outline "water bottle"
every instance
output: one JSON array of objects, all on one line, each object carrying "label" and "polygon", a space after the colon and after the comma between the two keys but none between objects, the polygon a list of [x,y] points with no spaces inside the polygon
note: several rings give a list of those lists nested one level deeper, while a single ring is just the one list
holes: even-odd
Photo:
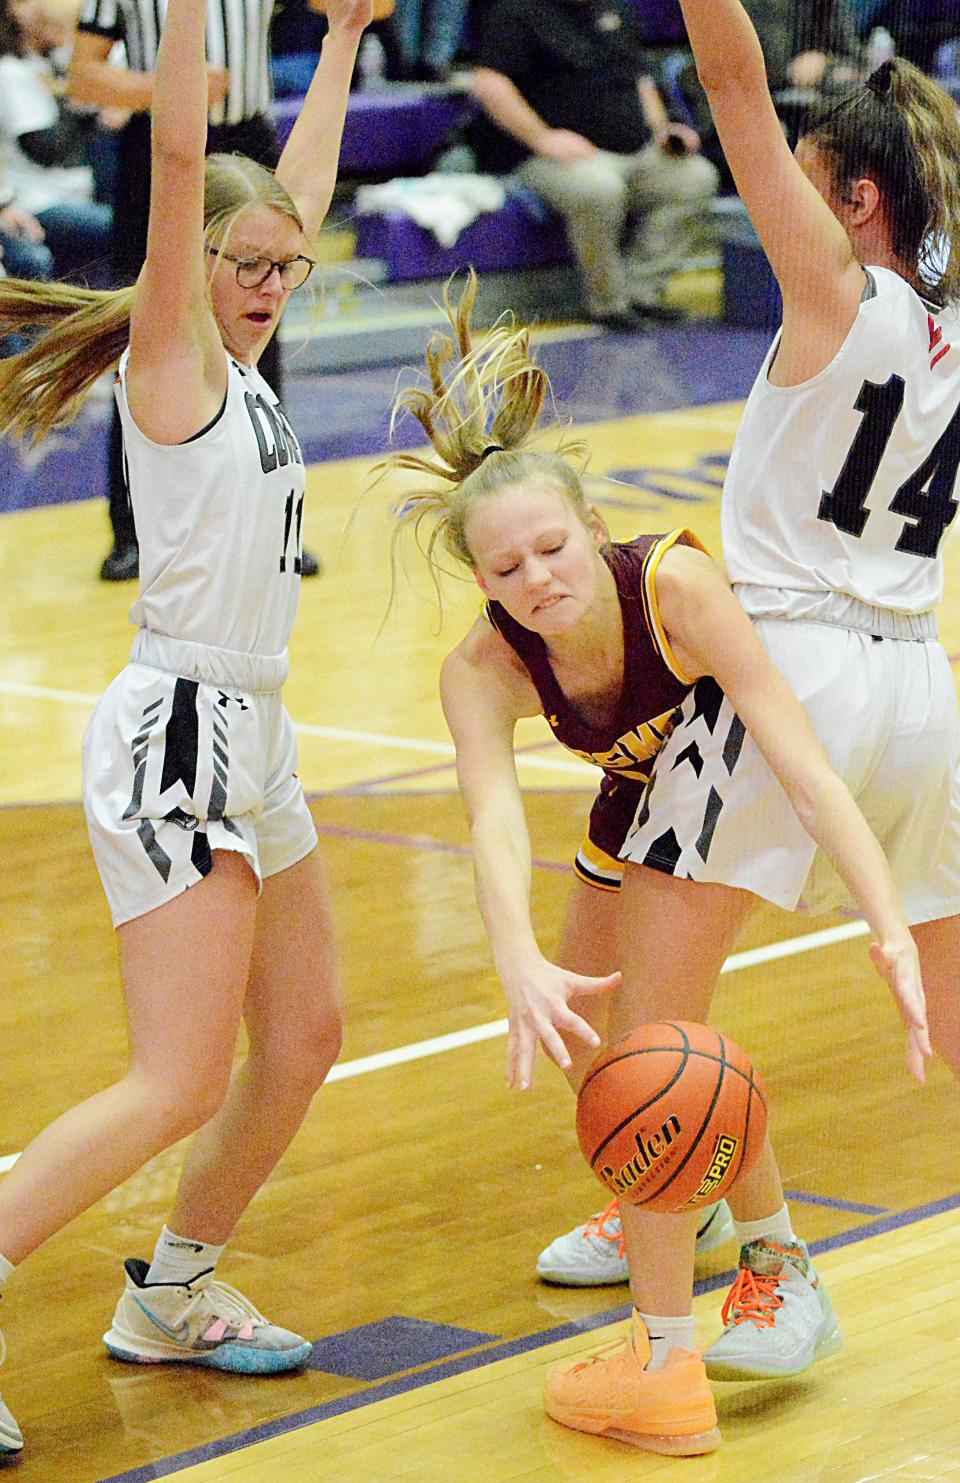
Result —
[{"label": "water bottle", "polygon": [[867,43],[866,56],[868,71],[869,75],[875,72],[884,62],[892,60],[896,52],[896,48],[893,36],[886,28],[877,27],[872,30]]},{"label": "water bottle", "polygon": [[384,86],[386,70],[386,53],[382,42],[376,34],[368,31],[362,38],[357,59],[357,67],[359,75],[359,87],[362,92],[376,91]]}]

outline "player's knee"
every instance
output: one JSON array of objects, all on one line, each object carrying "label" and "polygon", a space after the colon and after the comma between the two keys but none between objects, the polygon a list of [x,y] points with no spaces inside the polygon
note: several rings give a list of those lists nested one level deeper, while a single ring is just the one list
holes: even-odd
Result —
[{"label": "player's knee", "polygon": [[208,1063],[190,1067],[183,1067],[147,1084],[146,1117],[153,1123],[159,1146],[168,1146],[204,1126],[222,1107],[229,1087],[230,1067],[217,1068]]},{"label": "player's knee", "polygon": [[276,1082],[282,1095],[309,1099],[322,1084],[341,1052],[343,1032],[341,1015],[337,1004],[327,1003],[303,1014],[296,1024],[283,1025],[258,1045],[251,1045],[251,1053],[257,1056],[269,1077]]}]

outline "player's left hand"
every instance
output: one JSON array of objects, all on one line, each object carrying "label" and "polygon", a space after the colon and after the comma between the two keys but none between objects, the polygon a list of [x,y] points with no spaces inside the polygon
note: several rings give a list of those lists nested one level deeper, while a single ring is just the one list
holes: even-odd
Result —
[{"label": "player's left hand", "polygon": [[932,1054],[927,1023],[925,1000],[917,951],[912,938],[908,937],[904,942],[871,943],[870,955],[875,967],[890,987],[898,1004],[907,1032],[907,1062],[910,1072],[921,1085],[925,1080],[925,1062]]}]

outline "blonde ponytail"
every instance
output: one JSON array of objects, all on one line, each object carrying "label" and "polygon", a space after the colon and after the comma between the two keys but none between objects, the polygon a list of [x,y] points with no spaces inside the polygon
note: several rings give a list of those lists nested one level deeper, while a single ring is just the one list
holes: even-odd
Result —
[{"label": "blonde ponytail", "polygon": [[[560,488],[571,500],[584,522],[589,514],[580,478],[569,460],[584,462],[587,450],[583,442],[563,441],[554,453],[535,451],[527,446],[536,431],[551,388],[547,374],[533,359],[528,328],[517,328],[511,318],[495,326],[479,347],[474,347],[471,319],[478,288],[477,276],[471,268],[463,291],[455,301],[448,283],[443,302],[452,331],[433,335],[426,352],[428,386],[406,389],[396,398],[390,428],[404,412],[413,416],[427,435],[435,456],[401,451],[379,465],[379,475],[398,468],[428,477],[432,483],[409,492],[396,512],[400,528],[412,526],[421,550],[434,569],[438,541],[460,563],[470,568],[474,563],[465,536],[465,522],[473,503],[527,479],[541,479]],[[432,526],[426,539],[421,538],[424,520]]]},{"label": "blonde ponytail", "polygon": [[36,443],[57,427],[65,425],[76,416],[95,381],[118,362],[127,342],[135,288],[107,291],[93,290],[62,284],[0,278],[0,335],[21,331],[40,332],[25,351],[0,360],[0,431]]}]

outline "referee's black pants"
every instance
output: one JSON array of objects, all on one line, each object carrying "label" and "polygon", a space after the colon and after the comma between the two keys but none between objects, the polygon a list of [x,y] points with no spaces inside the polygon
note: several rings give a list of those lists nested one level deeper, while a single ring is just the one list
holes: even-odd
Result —
[{"label": "referee's black pants", "polygon": [[[120,133],[115,193],[112,256],[114,278],[117,285],[135,282],[145,261],[150,198],[150,169],[151,147],[149,114],[134,114]],[[234,124],[208,126],[207,153],[241,153],[272,169],[279,160],[279,146],[273,121],[261,114]],[[108,448],[108,489],[109,513],[115,545],[121,548],[136,544],[137,537],[124,474],[121,425],[118,411],[114,405]],[[282,390],[282,376],[278,338],[276,333],[265,348],[257,368],[280,398]]]}]

